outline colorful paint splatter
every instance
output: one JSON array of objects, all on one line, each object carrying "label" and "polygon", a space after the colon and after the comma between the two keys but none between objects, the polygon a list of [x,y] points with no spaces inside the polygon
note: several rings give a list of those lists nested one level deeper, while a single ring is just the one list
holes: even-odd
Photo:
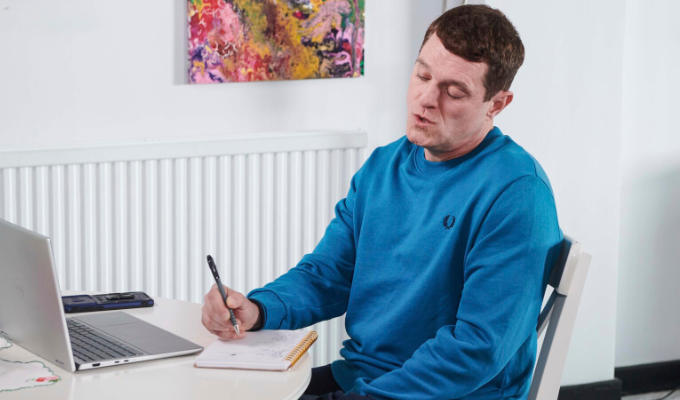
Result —
[{"label": "colorful paint splatter", "polygon": [[347,77],[357,77],[363,75],[364,54],[364,0],[188,0],[189,60],[189,83],[201,83]]}]

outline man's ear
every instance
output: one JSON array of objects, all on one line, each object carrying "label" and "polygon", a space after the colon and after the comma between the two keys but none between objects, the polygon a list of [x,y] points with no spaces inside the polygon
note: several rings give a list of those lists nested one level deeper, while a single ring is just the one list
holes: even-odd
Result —
[{"label": "man's ear", "polygon": [[487,117],[492,119],[502,111],[506,106],[510,104],[514,97],[513,93],[509,91],[504,91],[502,90],[497,93],[490,99],[491,105],[487,113]]}]

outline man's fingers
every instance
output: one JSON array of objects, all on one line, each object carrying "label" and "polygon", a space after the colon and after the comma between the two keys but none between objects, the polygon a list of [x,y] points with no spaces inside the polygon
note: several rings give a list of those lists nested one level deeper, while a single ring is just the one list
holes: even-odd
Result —
[{"label": "man's fingers", "polygon": [[225,330],[221,330],[219,331],[212,331],[211,333],[215,334],[217,336],[221,339],[226,340],[230,340],[236,338],[236,334],[233,330],[231,331]]},{"label": "man's fingers", "polygon": [[228,296],[227,300],[227,304],[229,308],[236,309],[234,308],[239,308],[243,302],[243,300],[242,296],[238,296],[235,292],[231,292],[234,294]]},{"label": "man's fingers", "polygon": [[214,311],[213,307],[211,307],[209,303],[205,303],[202,312],[202,318],[201,320],[203,324],[208,330],[215,329],[227,329],[230,324],[229,319],[229,314],[225,315],[225,310],[222,305],[221,310]]},{"label": "man's fingers", "polygon": [[228,320],[220,319],[216,319],[209,317],[208,316],[208,320],[211,328],[217,330],[224,330],[229,329],[230,324]]},{"label": "man's fingers", "polygon": [[242,332],[238,335],[236,333],[233,328],[232,326],[231,329],[216,330],[210,331],[217,336],[222,339],[229,340],[233,339],[242,338],[245,334],[246,333]]},{"label": "man's fingers", "polygon": [[[226,308],[223,300],[219,292],[215,287],[215,290],[212,290],[205,295],[204,303],[208,308],[209,313],[222,313]],[[231,291],[235,294],[236,292]]]},{"label": "man's fingers", "polygon": [[[230,315],[228,312],[224,312],[224,310],[220,310],[219,312],[214,313],[207,311],[202,312],[201,322],[211,333],[218,334],[215,332],[233,332],[235,336],[235,329],[230,320]],[[242,321],[239,319],[237,319],[237,325],[242,326]]]},{"label": "man's fingers", "polygon": [[[241,306],[245,297],[240,293],[223,285],[224,290],[227,296],[227,304],[229,308],[237,308]],[[224,308],[224,302],[218,289],[216,285],[213,285],[211,289],[204,298],[204,303],[208,304],[209,303],[213,305],[220,305],[216,308]]]},{"label": "man's fingers", "polygon": [[213,285],[204,298],[204,302],[201,321],[208,331],[223,339],[227,340],[245,337],[245,330],[241,318],[246,315],[253,312],[247,306],[245,296],[237,291],[230,289],[224,285],[223,287],[227,296],[227,306],[235,312],[238,317],[237,324],[241,329],[241,334],[237,336],[235,329],[230,320],[230,314],[225,305],[217,285]]},{"label": "man's fingers", "polygon": [[216,328],[212,327],[214,328],[207,328],[209,332],[223,339],[233,339],[239,337],[241,337],[236,335],[236,333],[232,326],[230,329],[226,329]]},{"label": "man's fingers", "polygon": [[226,291],[227,289],[225,286],[225,290],[227,294],[227,303],[229,308],[238,308],[242,306],[245,298],[245,296],[239,292],[238,292],[234,290],[230,290]]}]

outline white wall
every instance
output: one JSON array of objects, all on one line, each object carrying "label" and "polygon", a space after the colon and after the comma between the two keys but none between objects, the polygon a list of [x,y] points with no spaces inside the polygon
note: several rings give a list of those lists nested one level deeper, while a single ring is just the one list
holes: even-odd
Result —
[{"label": "white wall", "polygon": [[490,3],[504,11],[518,30],[526,48],[526,57],[513,85],[515,100],[498,118],[497,125],[535,156],[547,172],[555,193],[560,224],[564,232],[582,242],[584,247],[593,257],[575,327],[562,382],[566,385],[613,379],[619,208],[619,162],[621,119],[621,65],[623,49],[624,4],[617,0],[589,1],[497,0]]},{"label": "white wall", "polygon": [[680,3],[672,0],[659,0],[647,2],[628,0],[626,40],[624,70],[622,160],[623,186],[622,190],[621,237],[619,276],[619,299],[617,313],[616,366],[624,366],[680,359],[680,321],[678,287],[680,279],[680,137],[677,126],[680,86],[679,68],[680,62],[680,25],[676,22],[680,11]]},{"label": "white wall", "polygon": [[413,47],[413,11],[441,10],[441,2],[437,0],[425,7],[417,7],[410,0],[366,1],[366,75],[360,78],[203,85],[184,85],[184,22],[186,15],[184,0],[156,0],[137,2],[133,5],[121,2],[80,0],[64,1],[44,1],[0,0],[0,143],[0,147],[64,146],[196,138],[212,138],[250,132],[301,130],[364,130],[370,133],[369,146],[384,143],[402,135],[405,124],[405,98],[408,78],[415,55]]}]

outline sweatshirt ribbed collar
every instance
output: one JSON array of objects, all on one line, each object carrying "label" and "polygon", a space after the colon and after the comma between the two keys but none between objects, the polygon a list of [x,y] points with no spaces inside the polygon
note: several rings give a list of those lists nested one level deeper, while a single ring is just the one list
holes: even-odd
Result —
[{"label": "sweatshirt ribbed collar", "polygon": [[481,143],[471,151],[459,157],[444,161],[439,162],[433,161],[429,161],[425,158],[424,149],[419,146],[415,146],[415,150],[413,154],[416,168],[419,171],[427,175],[435,175],[447,171],[469,159],[474,157],[486,148],[497,138],[503,135],[499,128],[494,126],[492,130],[489,131]]}]

